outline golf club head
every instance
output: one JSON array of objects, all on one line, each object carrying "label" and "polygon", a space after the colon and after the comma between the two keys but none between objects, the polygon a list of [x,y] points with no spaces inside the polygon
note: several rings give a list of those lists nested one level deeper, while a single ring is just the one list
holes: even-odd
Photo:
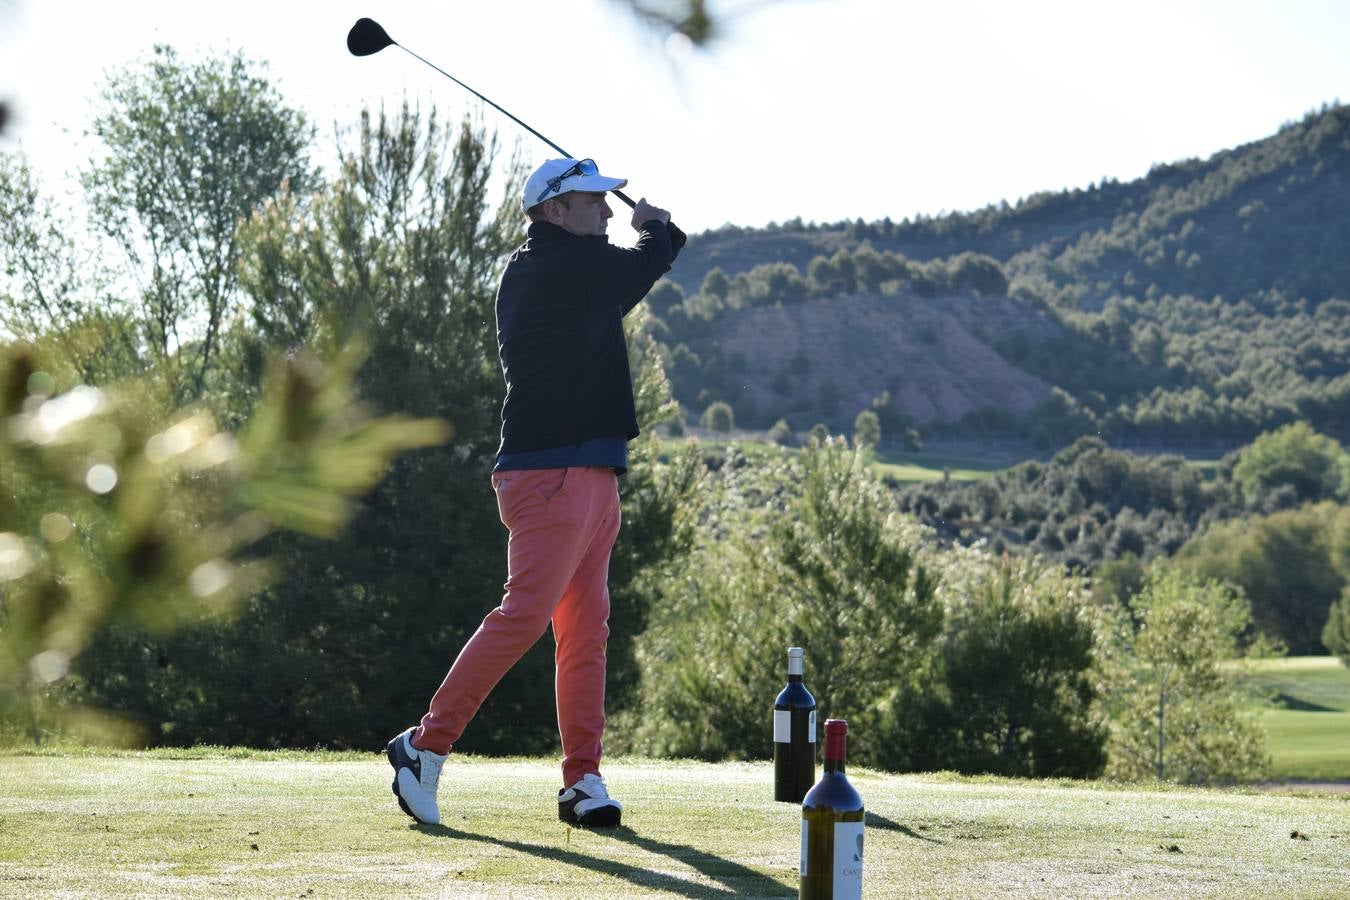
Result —
[{"label": "golf club head", "polygon": [[347,47],[350,53],[356,56],[366,56],[374,54],[388,46],[396,43],[379,24],[372,19],[364,17],[357,20],[350,30],[347,37]]}]

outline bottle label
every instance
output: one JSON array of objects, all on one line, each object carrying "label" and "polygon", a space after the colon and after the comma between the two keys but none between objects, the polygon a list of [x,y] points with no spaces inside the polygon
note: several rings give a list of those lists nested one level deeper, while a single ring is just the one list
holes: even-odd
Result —
[{"label": "bottle label", "polygon": [[808,834],[809,832],[808,823],[804,817],[801,823],[800,870],[800,877],[805,878],[808,874]]},{"label": "bottle label", "polygon": [[[774,712],[774,742],[779,743],[791,743],[791,710],[776,710]],[[808,742],[814,745],[817,741],[817,718],[815,710],[811,710],[808,717],[807,738]]]},{"label": "bottle label", "polygon": [[864,822],[843,822],[835,821],[834,826],[834,862],[833,895],[834,900],[860,900],[862,893],[863,852],[864,838]]}]

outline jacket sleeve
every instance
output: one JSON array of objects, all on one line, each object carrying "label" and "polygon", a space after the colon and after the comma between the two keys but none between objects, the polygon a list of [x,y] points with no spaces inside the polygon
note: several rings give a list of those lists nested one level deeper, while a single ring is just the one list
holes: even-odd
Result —
[{"label": "jacket sleeve", "polygon": [[667,230],[659,220],[652,220],[642,224],[637,242],[633,248],[616,247],[605,241],[599,245],[599,251],[592,267],[592,279],[596,300],[607,305],[618,305],[625,315],[644,298],[658,279],[670,269],[676,254]]}]

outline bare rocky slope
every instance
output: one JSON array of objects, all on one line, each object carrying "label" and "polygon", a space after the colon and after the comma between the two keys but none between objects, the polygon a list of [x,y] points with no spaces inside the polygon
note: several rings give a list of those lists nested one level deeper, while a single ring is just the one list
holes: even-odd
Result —
[{"label": "bare rocky slope", "polygon": [[724,357],[744,359],[740,375],[742,396],[748,396],[760,419],[786,417],[794,427],[810,427],[809,417],[819,411],[824,390],[837,395],[834,414],[827,417],[843,421],[868,406],[882,388],[890,391],[898,410],[920,422],[953,421],[976,409],[991,408],[1023,415],[1049,396],[1051,386],[1007,361],[990,345],[993,340],[1019,332],[1038,339],[1061,330],[1059,323],[1007,298],[952,296],[929,298],[903,294],[889,296],[861,295],[840,296],[799,305],[738,311],[720,321],[715,338]]}]

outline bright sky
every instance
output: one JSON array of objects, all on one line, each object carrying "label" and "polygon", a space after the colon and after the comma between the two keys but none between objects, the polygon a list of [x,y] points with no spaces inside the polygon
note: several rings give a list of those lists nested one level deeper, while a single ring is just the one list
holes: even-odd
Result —
[{"label": "bright sky", "polygon": [[894,218],[970,209],[1035,193],[1141,176],[1155,163],[1202,156],[1268,135],[1325,103],[1350,99],[1350,0],[1133,0],[1129,2],[825,0],[726,0],[720,8],[735,10],[722,41],[684,55],[642,26],[615,0],[258,2],[0,0],[0,91],[17,114],[0,149],[23,148],[56,194],[89,155],[83,134],[104,74],[146,55],[154,42],[168,42],[190,57],[207,50],[237,50],[264,62],[287,101],[306,110],[330,147],[333,122],[352,123],[361,105],[397,104],[404,95],[437,105],[452,118],[480,112],[535,164],[553,155],[548,147],[396,47],[362,60],[347,54],[344,36],[355,18],[371,14],[400,42],[474,87],[576,155],[594,157],[605,172],[630,178],[628,193],[667,207],[688,232],[730,223],[755,226],[800,215],[805,221]]}]

